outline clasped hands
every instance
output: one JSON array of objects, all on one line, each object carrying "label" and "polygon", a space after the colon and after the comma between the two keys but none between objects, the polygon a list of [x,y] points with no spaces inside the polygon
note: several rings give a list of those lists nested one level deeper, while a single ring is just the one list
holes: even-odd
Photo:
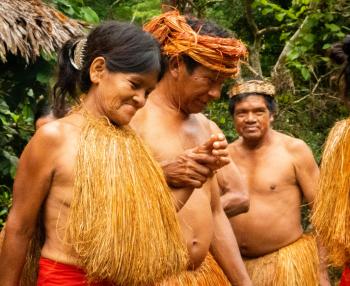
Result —
[{"label": "clasped hands", "polygon": [[194,148],[187,150],[171,161],[166,161],[160,162],[164,172],[169,186],[175,188],[200,188],[213,174],[217,170],[226,165],[230,162],[229,156],[227,148],[228,144],[225,136],[222,134],[214,134],[203,144]]}]

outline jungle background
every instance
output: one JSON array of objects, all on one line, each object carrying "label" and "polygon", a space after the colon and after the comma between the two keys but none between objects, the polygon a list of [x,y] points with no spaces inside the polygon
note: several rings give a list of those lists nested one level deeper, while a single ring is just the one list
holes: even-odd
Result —
[{"label": "jungle background", "polygon": [[[205,113],[221,127],[230,142],[235,139],[236,135],[228,110],[228,87],[236,81],[251,79],[269,79],[276,85],[277,91],[278,112],[275,118],[274,128],[288,134],[302,139],[309,144],[319,163],[321,156],[323,143],[329,130],[337,120],[348,116],[348,111],[343,102],[338,89],[338,76],[342,68],[330,62],[327,56],[328,50],[333,43],[343,40],[346,34],[350,34],[350,0],[232,0],[172,0],[168,1],[152,0],[46,0],[45,2],[71,18],[78,19],[93,25],[105,20],[113,19],[131,21],[141,25],[152,17],[162,12],[161,4],[175,6],[184,13],[191,13],[199,17],[206,17],[225,27],[246,43],[249,48],[249,57],[242,67],[240,78],[229,82],[224,86],[221,99],[208,107]],[[39,107],[50,95],[55,76],[56,54],[48,54],[41,51],[41,56],[34,61],[27,62],[21,57],[8,54],[6,63],[0,61],[0,230],[3,225],[11,205],[12,186],[18,159],[24,147],[34,132],[34,115]],[[332,271],[332,276],[337,276],[340,272]]]}]

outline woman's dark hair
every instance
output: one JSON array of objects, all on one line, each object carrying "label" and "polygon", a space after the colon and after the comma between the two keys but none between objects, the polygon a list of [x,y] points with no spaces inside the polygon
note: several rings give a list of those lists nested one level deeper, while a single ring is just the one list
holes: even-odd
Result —
[{"label": "woman's dark hair", "polygon": [[102,56],[105,60],[107,69],[112,72],[139,73],[146,73],[150,71],[159,71],[159,80],[163,73],[163,65],[160,53],[160,48],[158,42],[148,33],[133,24],[114,21],[109,21],[98,26],[91,31],[88,36],[82,59],[82,66],[81,70],[77,70],[72,64],[70,59],[77,42],[77,37],[66,42],[61,49],[59,54],[58,61],[59,68],[58,73],[58,78],[53,90],[53,112],[56,117],[62,117],[66,111],[66,94],[68,93],[73,99],[77,101],[77,86],[83,92],[87,92],[91,86],[91,82],[89,72],[90,65],[96,57]]},{"label": "woman's dark hair", "polygon": [[52,112],[51,106],[46,102],[40,102],[40,103],[37,107],[36,111],[34,115],[34,124],[39,118],[47,116]]},{"label": "woman's dark hair", "polygon": [[346,100],[350,100],[350,65],[349,61],[350,49],[350,35],[347,35],[343,41],[342,43],[338,43],[334,44],[330,50],[330,52],[329,56],[331,60],[337,64],[344,64],[344,67],[340,75],[339,79],[343,78],[345,83],[344,88],[344,97]]},{"label": "woman's dark hair", "polygon": [[245,94],[241,94],[231,97],[229,103],[229,111],[231,115],[234,115],[235,109],[236,104],[242,101],[246,98],[253,95],[260,96],[262,96],[269,111],[272,115],[276,113],[277,108],[276,103],[273,97],[265,94],[253,93],[243,93]]}]

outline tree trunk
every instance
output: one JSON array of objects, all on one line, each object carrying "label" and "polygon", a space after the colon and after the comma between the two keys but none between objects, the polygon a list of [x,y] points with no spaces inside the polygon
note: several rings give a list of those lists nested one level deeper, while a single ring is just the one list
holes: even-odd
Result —
[{"label": "tree trunk", "polygon": [[[284,47],[275,65],[272,70],[271,75],[272,79],[276,86],[276,93],[279,90],[289,90],[295,93],[294,83],[293,79],[289,70],[286,66],[286,62],[288,54],[289,54],[295,45],[298,40],[300,35],[303,31],[305,27],[307,27],[310,20],[310,16],[307,16],[297,30],[293,35],[287,42]],[[310,10],[316,9],[320,3],[315,1],[310,3]]]},{"label": "tree trunk", "polygon": [[245,10],[245,17],[246,19],[251,32],[252,33],[254,38],[254,42],[252,46],[249,46],[249,62],[251,66],[251,67],[254,71],[254,75],[257,77],[262,78],[262,71],[260,58],[261,42],[261,35],[259,35],[258,27],[257,26],[254,20],[252,9],[252,5],[253,1],[251,0],[244,0],[243,3]]}]

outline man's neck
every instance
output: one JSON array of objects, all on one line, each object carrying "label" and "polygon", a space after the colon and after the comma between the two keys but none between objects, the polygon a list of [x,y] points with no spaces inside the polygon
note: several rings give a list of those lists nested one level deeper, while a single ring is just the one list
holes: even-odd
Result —
[{"label": "man's neck", "polygon": [[181,119],[185,119],[189,117],[189,114],[184,113],[184,112],[181,108],[181,94],[179,94],[176,82],[170,76],[166,74],[163,78],[158,84],[155,90],[150,94],[149,101],[165,110],[173,116],[181,117]]},{"label": "man's neck", "polygon": [[273,135],[274,132],[272,128],[269,128],[269,129],[264,136],[255,140],[251,139],[246,139],[242,138],[242,144],[244,148],[250,151],[255,151],[260,149],[271,144]]}]

